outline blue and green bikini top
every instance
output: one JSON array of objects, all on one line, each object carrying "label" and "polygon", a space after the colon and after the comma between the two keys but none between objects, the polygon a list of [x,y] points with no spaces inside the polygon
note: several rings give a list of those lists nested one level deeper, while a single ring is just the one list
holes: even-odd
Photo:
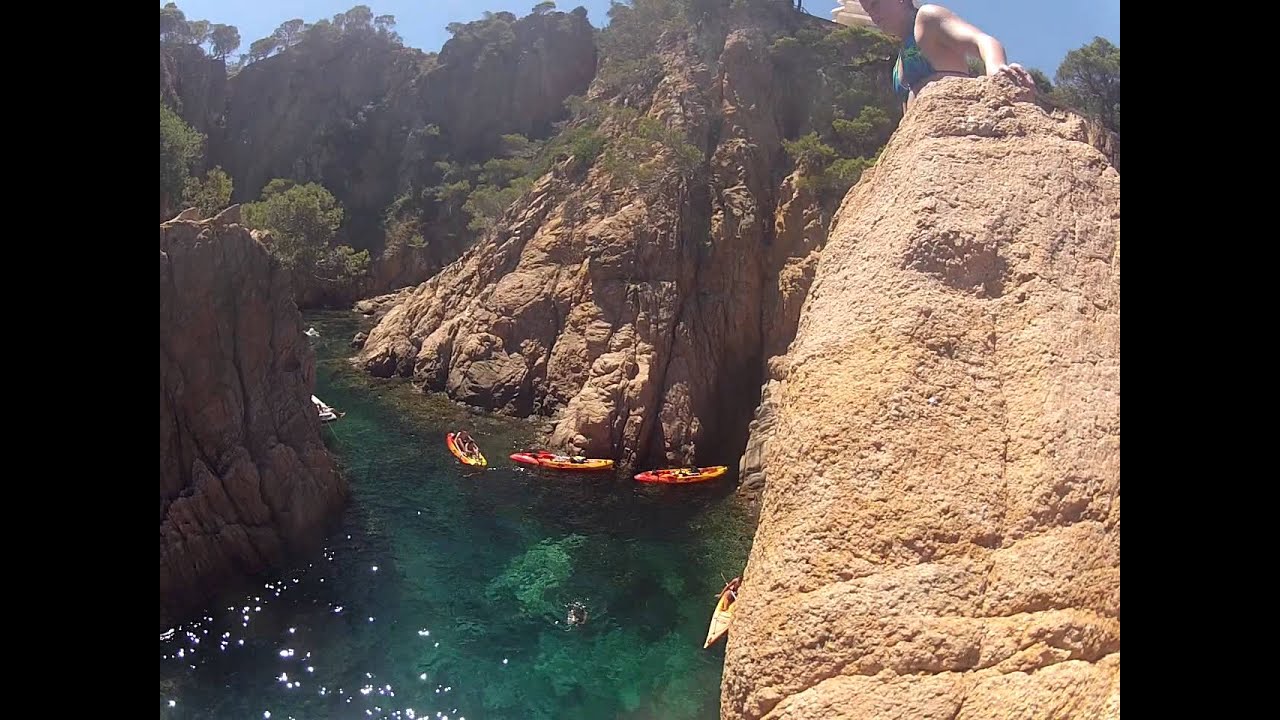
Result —
[{"label": "blue and green bikini top", "polygon": [[914,17],[903,46],[900,50],[892,72],[895,93],[904,101],[908,98],[913,88],[926,78],[937,73],[916,43],[914,35]]}]

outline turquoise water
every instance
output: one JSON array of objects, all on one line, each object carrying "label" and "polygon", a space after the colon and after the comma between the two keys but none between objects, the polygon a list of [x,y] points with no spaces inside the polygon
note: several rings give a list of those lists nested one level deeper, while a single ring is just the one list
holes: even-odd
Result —
[{"label": "turquoise water", "polygon": [[[324,430],[351,483],[351,499],[339,527],[320,554],[213,604],[198,621],[177,628],[161,642],[160,718],[290,718],[499,719],[717,718],[724,643],[701,649],[716,594],[726,579],[741,573],[752,531],[726,480],[686,487],[651,486],[614,473],[558,474],[515,467],[506,457],[530,443],[537,428],[529,422],[475,413],[440,398],[423,396],[402,382],[373,380],[346,367],[347,341],[365,322],[349,312],[308,315],[319,331],[317,396],[348,414]],[[488,469],[465,469],[446,451],[442,434],[455,427],[469,428],[492,464]],[[566,623],[567,606],[576,601],[587,608],[588,621],[575,627]]]}]

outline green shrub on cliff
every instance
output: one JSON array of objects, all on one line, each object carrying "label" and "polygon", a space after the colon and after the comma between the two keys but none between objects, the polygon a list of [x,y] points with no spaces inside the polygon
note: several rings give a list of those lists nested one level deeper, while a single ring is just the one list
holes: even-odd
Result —
[{"label": "green shrub on cliff", "polygon": [[356,251],[348,245],[338,245],[320,257],[316,264],[315,273],[316,277],[329,282],[342,283],[362,277],[368,273],[371,261],[368,250]]},{"label": "green shrub on cliff", "polygon": [[1095,37],[1092,42],[1068,53],[1058,68],[1055,77],[1057,84],[1055,93],[1061,101],[1077,109],[1083,114],[1097,119],[1106,127],[1116,133],[1120,133],[1120,48],[1103,38]]},{"label": "green shrub on cliff", "polygon": [[196,207],[204,218],[211,217],[229,205],[233,189],[232,178],[220,167],[214,167],[206,173],[205,178],[189,177],[186,181],[183,195],[184,207]]},{"label": "green shrub on cliff", "polygon": [[532,141],[519,134],[503,135],[501,153],[478,167],[463,168],[451,163],[443,163],[445,182],[435,188],[435,194],[446,211],[465,193],[465,199],[460,207],[471,217],[466,227],[477,232],[485,232],[493,227],[511,205],[557,162],[573,156],[581,170],[589,168],[601,154],[606,144],[605,138],[597,132],[595,122],[588,121],[581,125],[564,130],[549,141]]},{"label": "green shrub on cliff", "polygon": [[160,106],[160,208],[162,215],[169,213],[182,197],[191,168],[202,156],[205,136],[186,123],[161,101]]},{"label": "green shrub on cliff", "polygon": [[288,179],[276,178],[264,187],[260,201],[247,204],[242,209],[245,223],[251,227],[271,233],[268,250],[287,267],[316,278],[329,281],[347,281],[366,273],[369,265],[368,251],[356,252],[347,245],[332,246],[344,216],[343,208],[328,190],[316,183],[298,184]]},{"label": "green shrub on cliff", "polygon": [[792,119],[801,134],[794,139],[784,141],[784,148],[801,172],[801,184],[830,201],[837,201],[860,177],[863,170],[870,166],[891,135],[900,116],[900,108],[890,89],[888,78],[896,48],[892,40],[875,29],[859,27],[843,27],[830,32],[809,28],[798,30],[794,35],[776,38],[769,48],[777,71],[795,78],[799,101],[808,104],[806,120]]},{"label": "green shrub on cliff", "polygon": [[603,166],[612,176],[626,185],[645,187],[666,177],[669,172],[688,177],[702,167],[703,152],[687,141],[683,133],[652,117],[644,116],[625,108],[615,109],[609,111],[622,128],[606,145],[602,161]]}]

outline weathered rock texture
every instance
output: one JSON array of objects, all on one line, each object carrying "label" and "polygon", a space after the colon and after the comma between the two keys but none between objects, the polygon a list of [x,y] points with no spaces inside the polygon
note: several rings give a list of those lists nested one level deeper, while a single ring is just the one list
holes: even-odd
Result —
[{"label": "weathered rock texture", "polygon": [[238,205],[207,221],[176,220],[160,225],[160,577],[161,625],[181,619],[228,581],[265,570],[318,540],[325,526],[344,501],[347,490],[323,444],[319,419],[310,398],[314,384],[314,360],[285,276],[263,247],[238,223]]},{"label": "weathered rock texture", "polygon": [[[719,51],[703,61],[707,38],[667,32],[660,42],[661,79],[649,97],[615,97],[598,81],[588,95],[592,100],[624,104],[678,132],[703,154],[702,166],[690,175],[673,174],[638,188],[617,180],[599,162],[585,171],[571,158],[539,181],[491,235],[393,309],[371,333],[357,362],[374,374],[411,376],[425,387],[472,404],[519,414],[541,413],[558,417],[550,444],[617,459],[621,465],[733,462],[743,446],[767,355],[782,352],[791,337],[816,250],[826,238],[821,206],[789,180],[782,140],[808,130],[809,106],[792,102],[797,71],[778,67],[768,51],[771,39],[808,21],[783,4],[760,13],[740,15],[720,36]],[[616,138],[631,130],[616,117],[601,125],[601,133]],[[670,150],[659,146],[654,155],[663,163]]]},{"label": "weathered rock texture", "polygon": [[770,285],[765,288],[763,315],[765,338],[766,375],[759,402],[748,429],[749,437],[746,449],[739,462],[739,486],[744,493],[757,494],[764,486],[763,456],[772,433],[775,402],[773,398],[785,366],[784,354],[795,335],[803,302],[811,285],[821,251],[825,244],[831,218],[814,198],[799,185],[797,176],[792,175],[784,183],[775,223],[775,241],[769,249]]},{"label": "weathered rock texture", "polygon": [[1120,179],[1074,116],[1047,112],[1002,80],[948,78],[923,90],[874,169],[848,194],[837,218],[774,391],[773,431],[788,442],[772,442],[763,455],[767,478],[758,528],[727,650],[722,696],[723,718],[1115,718],[1119,716],[1120,576],[1119,517]]}]

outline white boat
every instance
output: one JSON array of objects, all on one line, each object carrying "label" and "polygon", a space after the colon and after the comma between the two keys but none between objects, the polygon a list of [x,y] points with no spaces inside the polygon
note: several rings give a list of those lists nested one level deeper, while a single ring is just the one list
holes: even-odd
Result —
[{"label": "white boat", "polygon": [[325,423],[335,421],[346,414],[339,412],[312,394],[311,399],[317,410],[320,420]]}]

